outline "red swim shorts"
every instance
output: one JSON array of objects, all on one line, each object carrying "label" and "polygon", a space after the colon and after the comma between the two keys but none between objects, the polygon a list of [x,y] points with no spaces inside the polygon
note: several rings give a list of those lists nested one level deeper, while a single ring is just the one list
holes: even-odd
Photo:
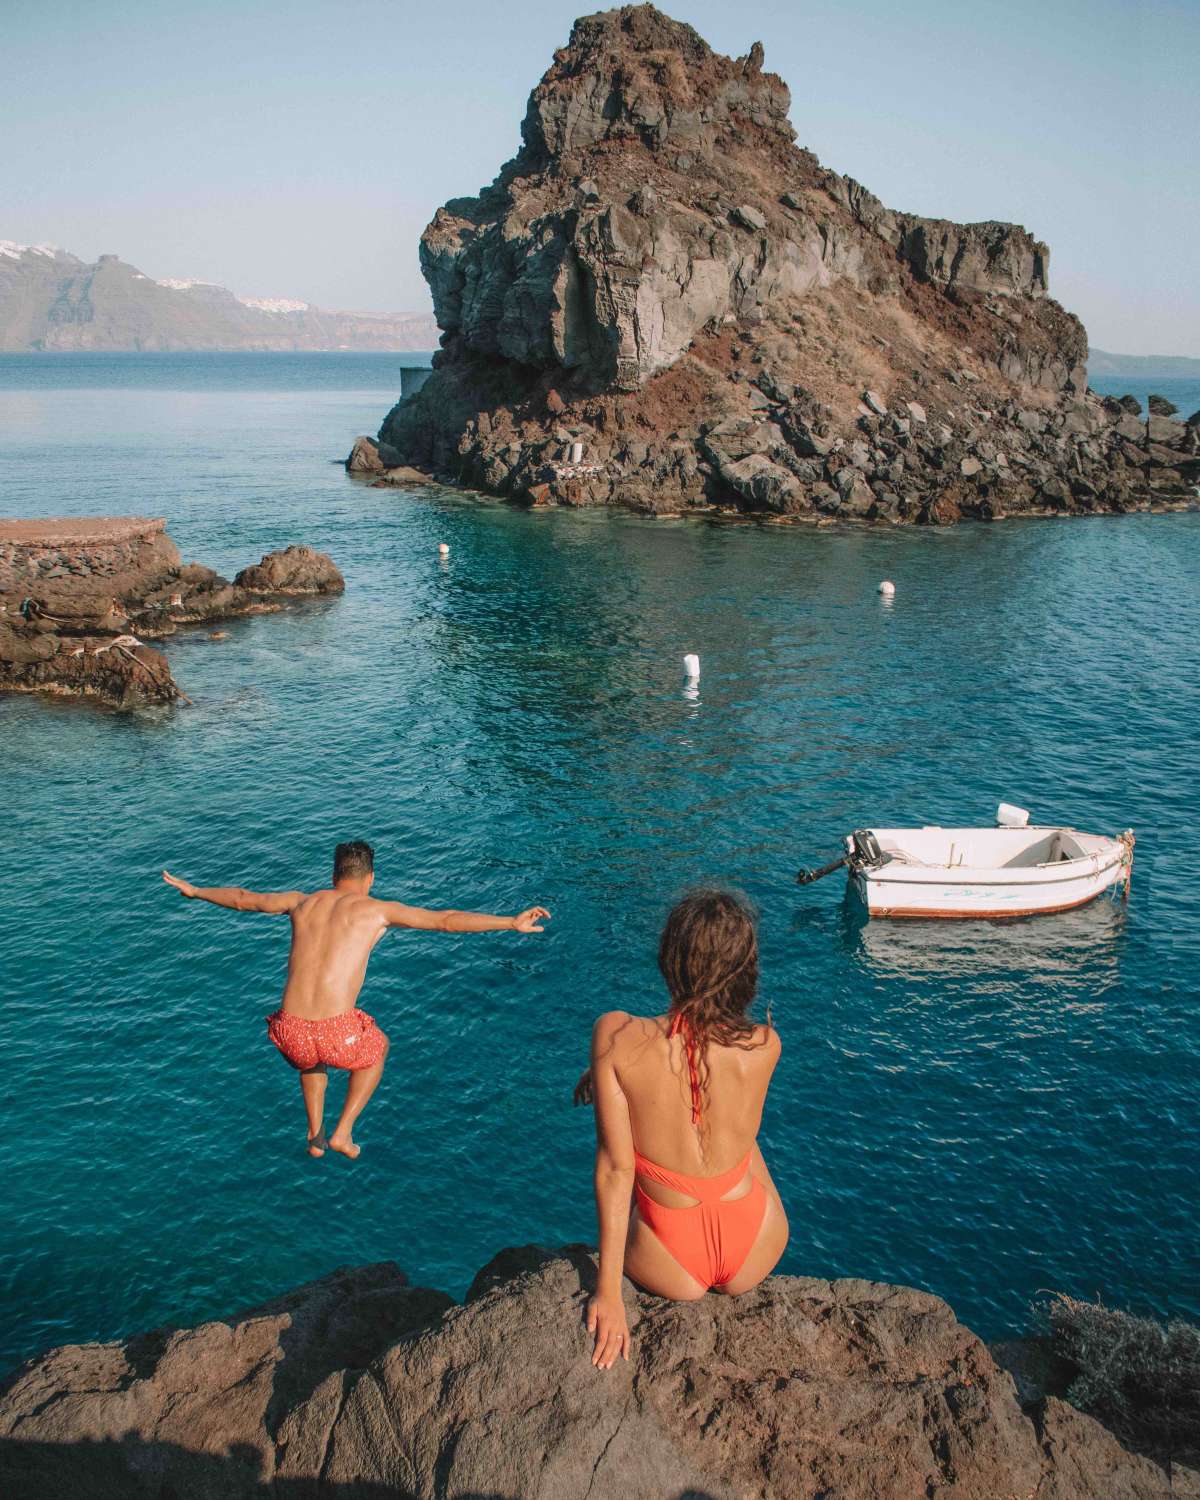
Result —
[{"label": "red swim shorts", "polygon": [[382,1059],[387,1039],[371,1016],[355,1008],[327,1018],[312,1021],[280,1009],[266,1018],[269,1039],[295,1069],[307,1070],[322,1064],[352,1071],[372,1067]]}]

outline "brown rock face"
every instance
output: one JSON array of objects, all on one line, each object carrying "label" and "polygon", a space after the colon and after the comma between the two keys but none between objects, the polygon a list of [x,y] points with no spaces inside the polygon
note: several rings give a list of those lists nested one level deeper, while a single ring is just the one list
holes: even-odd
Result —
[{"label": "brown rock face", "polygon": [[582,1318],[594,1263],[581,1246],[555,1254],[529,1247],[504,1252],[479,1274],[463,1307],[438,1293],[412,1288],[391,1264],[340,1272],[239,1317],[108,1345],[67,1346],[28,1363],[0,1389],[0,1488],[25,1500],[87,1494],[89,1500],[176,1495],[193,1500],[283,1497],[337,1500],[486,1496],[514,1500],[559,1500],[588,1494],[642,1500],[691,1495],[731,1500],[824,1496],[826,1500],[911,1500],[917,1496],[1154,1500],[1200,1495],[1195,1474],[1177,1468],[1172,1475],[1124,1450],[1099,1424],[1057,1401],[1045,1402],[1037,1423],[1020,1409],[1011,1379],[941,1300],[913,1290],[857,1281],[774,1278],[745,1298],[671,1304],[624,1288],[635,1345],[632,1361],[602,1375],[591,1368]]},{"label": "brown rock face", "polygon": [[293,545],[283,550],[266,554],[257,565],[241,570],[235,577],[234,586],[254,594],[277,595],[305,595],[339,593],[345,590],[344,579],[329,556],[304,545]]},{"label": "brown rock face", "polygon": [[[764,69],[760,44],[736,60],[716,54],[694,30],[643,4],[581,18],[529,99],[521,151],[477,197],[450,199],[423,233],[419,255],[444,336],[431,379],[387,416],[379,436],[400,462],[494,493],[567,504],[617,503],[653,511],[719,506],[780,514],[911,521],[1190,503],[1200,459],[1184,425],[1173,421],[1162,453],[1146,448],[1143,432],[1132,461],[1116,429],[1122,416],[1086,391],[1087,337],[1080,323],[1047,295],[1049,249],[1019,226],[994,222],[964,225],[897,212],[793,143],[787,85]],[[741,422],[736,438],[714,456],[709,434]],[[917,430],[905,411],[910,402],[929,417]],[[839,479],[849,461],[860,478]]]},{"label": "brown rock face", "polygon": [[302,545],[267,554],[258,564],[239,573],[232,584],[201,564],[184,564],[161,519],[133,518],[56,518],[48,520],[0,520],[0,691],[37,691],[96,699],[122,709],[153,703],[168,703],[185,696],[174,682],[166,658],[139,637],[166,637],[180,626],[281,609],[293,597],[337,594],[345,583],[329,556]]}]

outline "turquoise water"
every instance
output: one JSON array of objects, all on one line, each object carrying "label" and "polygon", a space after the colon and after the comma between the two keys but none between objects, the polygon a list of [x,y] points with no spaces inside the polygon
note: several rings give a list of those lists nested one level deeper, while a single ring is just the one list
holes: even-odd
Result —
[{"label": "turquoise water", "polygon": [[[1200,1147],[1200,902],[1190,849],[1196,817],[1200,515],[1032,522],[931,531],[782,530],[516,510],[445,491],[411,494],[355,486],[332,462],[387,409],[403,357],[254,358],[111,357],[107,382],[59,357],[53,383],[0,360],[0,469],[5,513],[164,513],[185,554],[228,571],[293,540],[329,549],[348,577],[342,600],[230,624],[224,642],[181,632],[166,649],[194,708],[121,715],[24,697],[0,699],[6,873],[0,919],[6,1109],[0,1140],[0,1329],[8,1362],[46,1345],[227,1312],[345,1263],[395,1258],[418,1280],[455,1291],[502,1245],[591,1238],[591,1119],[569,1105],[594,1015],[611,1007],[659,1008],[654,946],[666,904],[687,882],[715,875],[743,886],[761,906],[764,988],[785,1043],[763,1139],[792,1220],[786,1271],[881,1278],[932,1288],[984,1335],[1023,1325],[1038,1289],[1056,1288],[1140,1309],[1200,1318],[1194,1196]],[[393,935],[375,952],[363,1000],[394,1041],[388,1075],[361,1124],[362,1160],[305,1159],[298,1085],[263,1034],[285,972],[287,922],[181,902],[157,878],[163,864],[193,880],[292,889],[322,882],[333,842],[352,836],[375,842],[381,892],[417,902],[510,910],[540,900],[555,913],[544,937]],[[1088,829],[1138,829],[1132,901],[1009,926],[866,924],[836,878],[800,891],[792,877],[861,823],[988,821],[1000,797]],[[704,659],[699,695],[686,694],[678,663],[688,649]],[[881,577],[897,581],[891,606],[874,592]]]},{"label": "turquoise water", "polygon": [[1148,394],[1153,393],[1161,394],[1176,405],[1181,421],[1200,409],[1200,379],[1182,378],[1149,378],[1118,376],[1093,376],[1088,383],[1101,395],[1121,396],[1128,393],[1136,397],[1146,412]]}]

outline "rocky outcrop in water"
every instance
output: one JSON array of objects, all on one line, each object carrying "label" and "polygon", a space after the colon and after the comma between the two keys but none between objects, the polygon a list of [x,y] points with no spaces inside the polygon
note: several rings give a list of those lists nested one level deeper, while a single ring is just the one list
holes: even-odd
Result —
[{"label": "rocky outcrop in water", "polygon": [[931,522],[1191,504],[1200,474],[1200,449],[1184,423],[1152,428],[1086,390],[1086,331],[1047,293],[1049,249],[1019,226],[994,222],[964,225],[897,212],[793,143],[787,85],[764,69],[761,45],[736,60],[716,55],[693,30],[642,4],[580,19],[529,100],[519,153],[478,196],[445,203],[421,237],[420,257],[443,335],[432,378],[386,417],[379,436],[400,463],[530,503],[621,504],[656,513],[714,507],[795,517]]},{"label": "rocky outcrop in water", "polygon": [[174,701],[184,695],[175,683],[165,656],[145,641],[168,636],[181,626],[214,622],[238,616],[279,610],[297,597],[341,593],[345,582],[329,556],[301,545],[265,555],[260,563],[239,573],[232,583],[201,564],[184,564],[163,520],[133,517],[0,521],[0,691],[37,691],[91,698],[121,708]]},{"label": "rocky outcrop in water", "polygon": [[1176,1466],[1173,1474],[1124,1450],[1101,1425],[1054,1398],[1033,1394],[1023,1411],[1011,1377],[941,1300],[916,1290],[858,1281],[775,1277],[744,1298],[673,1304],[625,1288],[634,1356],[608,1373],[592,1370],[582,1316],[594,1262],[581,1246],[554,1253],[528,1247],[503,1252],[479,1273],[462,1307],[438,1292],[411,1287],[393,1264],[341,1271],[248,1313],[187,1329],[161,1330],[126,1342],[58,1348],[23,1366],[0,1389],[0,1489],[24,1500],[56,1500],[73,1493],[100,1500],[177,1495],[192,1500],[286,1497],[553,1500],[582,1497],[826,1500],[912,1500],[915,1496],[1012,1497],[1027,1500],[1179,1500],[1200,1495],[1200,1476]]}]

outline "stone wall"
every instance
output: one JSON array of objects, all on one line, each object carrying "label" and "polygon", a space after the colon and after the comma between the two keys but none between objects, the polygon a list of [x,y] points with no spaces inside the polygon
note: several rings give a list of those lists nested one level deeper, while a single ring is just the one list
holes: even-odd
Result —
[{"label": "stone wall", "polygon": [[180,566],[179,550],[166,534],[164,518],[125,517],[121,518],[55,518],[43,520],[0,521],[0,596],[54,593],[69,589],[73,594],[106,592],[118,600],[141,591]]}]

